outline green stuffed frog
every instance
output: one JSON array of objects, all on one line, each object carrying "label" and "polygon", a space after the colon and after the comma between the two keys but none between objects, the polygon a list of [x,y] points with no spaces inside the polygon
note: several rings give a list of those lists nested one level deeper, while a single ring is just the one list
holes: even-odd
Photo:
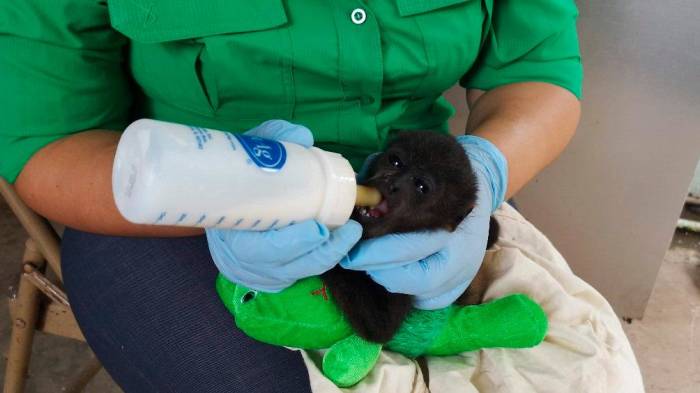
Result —
[{"label": "green stuffed frog", "polygon": [[[250,337],[269,344],[312,350],[328,348],[323,358],[322,368],[324,375],[340,387],[352,386],[362,380],[373,368],[383,348],[382,344],[367,341],[356,335],[334,302],[330,291],[319,277],[309,277],[278,293],[261,293],[230,282],[220,274],[217,280],[217,290],[227,309],[234,315],[236,325]],[[523,294],[514,294],[484,304],[471,306],[451,306],[437,310],[413,310],[392,339],[384,345],[388,349],[412,358],[422,355],[443,356],[485,348],[523,348],[532,347],[542,342],[547,330],[547,318],[540,306]]]}]

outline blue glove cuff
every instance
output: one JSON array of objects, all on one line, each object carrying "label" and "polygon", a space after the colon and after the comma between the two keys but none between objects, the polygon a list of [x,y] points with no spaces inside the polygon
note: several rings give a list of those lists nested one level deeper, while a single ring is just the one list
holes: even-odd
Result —
[{"label": "blue glove cuff", "polygon": [[491,187],[492,203],[491,208],[491,212],[495,211],[501,204],[504,200],[507,187],[508,171],[507,161],[501,151],[491,142],[484,138],[473,135],[463,135],[456,138],[458,142],[462,145],[466,153],[470,159],[474,170],[482,172],[481,178],[486,180],[487,184]]}]

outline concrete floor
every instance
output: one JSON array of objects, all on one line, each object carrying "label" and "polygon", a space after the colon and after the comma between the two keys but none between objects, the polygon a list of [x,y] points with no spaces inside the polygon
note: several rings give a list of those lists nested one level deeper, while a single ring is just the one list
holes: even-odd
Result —
[{"label": "concrete floor", "polygon": [[[700,391],[700,235],[678,231],[675,235],[673,243],[665,257],[644,320],[623,324],[635,351],[643,373],[648,393],[696,393]],[[37,333],[26,393],[58,392],[68,376],[74,375],[91,353],[85,344],[68,339]],[[9,212],[4,202],[0,201],[0,291],[16,282],[25,235]],[[0,371],[4,370],[10,330],[8,311],[3,301],[0,305],[0,353],[4,354],[0,360]],[[86,393],[116,393],[121,391],[103,370],[89,383]],[[0,386],[5,376],[0,372]]]},{"label": "concrete floor", "polygon": [[[635,320],[623,326],[633,346],[649,393],[700,393],[700,234],[677,230],[672,245],[667,252],[656,281],[655,287],[642,320]],[[682,217],[700,221],[700,215],[686,210]]]}]

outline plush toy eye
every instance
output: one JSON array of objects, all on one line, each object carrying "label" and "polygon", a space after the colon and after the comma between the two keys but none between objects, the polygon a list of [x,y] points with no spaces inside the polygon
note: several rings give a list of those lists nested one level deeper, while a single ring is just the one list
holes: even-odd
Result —
[{"label": "plush toy eye", "polygon": [[396,154],[390,154],[388,157],[388,159],[391,165],[397,168],[402,168],[404,165],[402,161],[400,159]]},{"label": "plush toy eye", "polygon": [[256,291],[248,291],[242,296],[240,301],[241,301],[242,304],[246,303],[252,300],[256,297],[257,293]]},{"label": "plush toy eye", "polygon": [[415,179],[414,182],[416,189],[419,193],[424,194],[428,193],[430,190],[429,186],[421,179]]}]

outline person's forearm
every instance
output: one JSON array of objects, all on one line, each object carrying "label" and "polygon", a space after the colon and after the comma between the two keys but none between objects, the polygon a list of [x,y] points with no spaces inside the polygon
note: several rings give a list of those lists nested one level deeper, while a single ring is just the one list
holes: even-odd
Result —
[{"label": "person's forearm", "polygon": [[92,130],[75,134],[59,140],[43,148],[34,155],[25,166],[15,182],[15,188],[22,199],[33,209],[49,219],[83,231],[113,235],[140,236],[183,236],[201,234],[201,229],[191,228],[142,225],[133,224],[126,221],[117,210],[112,193],[111,181],[112,165],[120,133],[112,131]]},{"label": "person's forearm", "polygon": [[574,135],[580,116],[580,103],[572,93],[560,87],[546,83],[529,82],[506,85],[486,92],[478,90],[468,90],[467,101],[470,107],[470,114],[466,129],[467,134],[473,134],[487,139],[496,145],[504,155],[508,163],[508,186],[505,198],[510,198],[562,152]]}]

